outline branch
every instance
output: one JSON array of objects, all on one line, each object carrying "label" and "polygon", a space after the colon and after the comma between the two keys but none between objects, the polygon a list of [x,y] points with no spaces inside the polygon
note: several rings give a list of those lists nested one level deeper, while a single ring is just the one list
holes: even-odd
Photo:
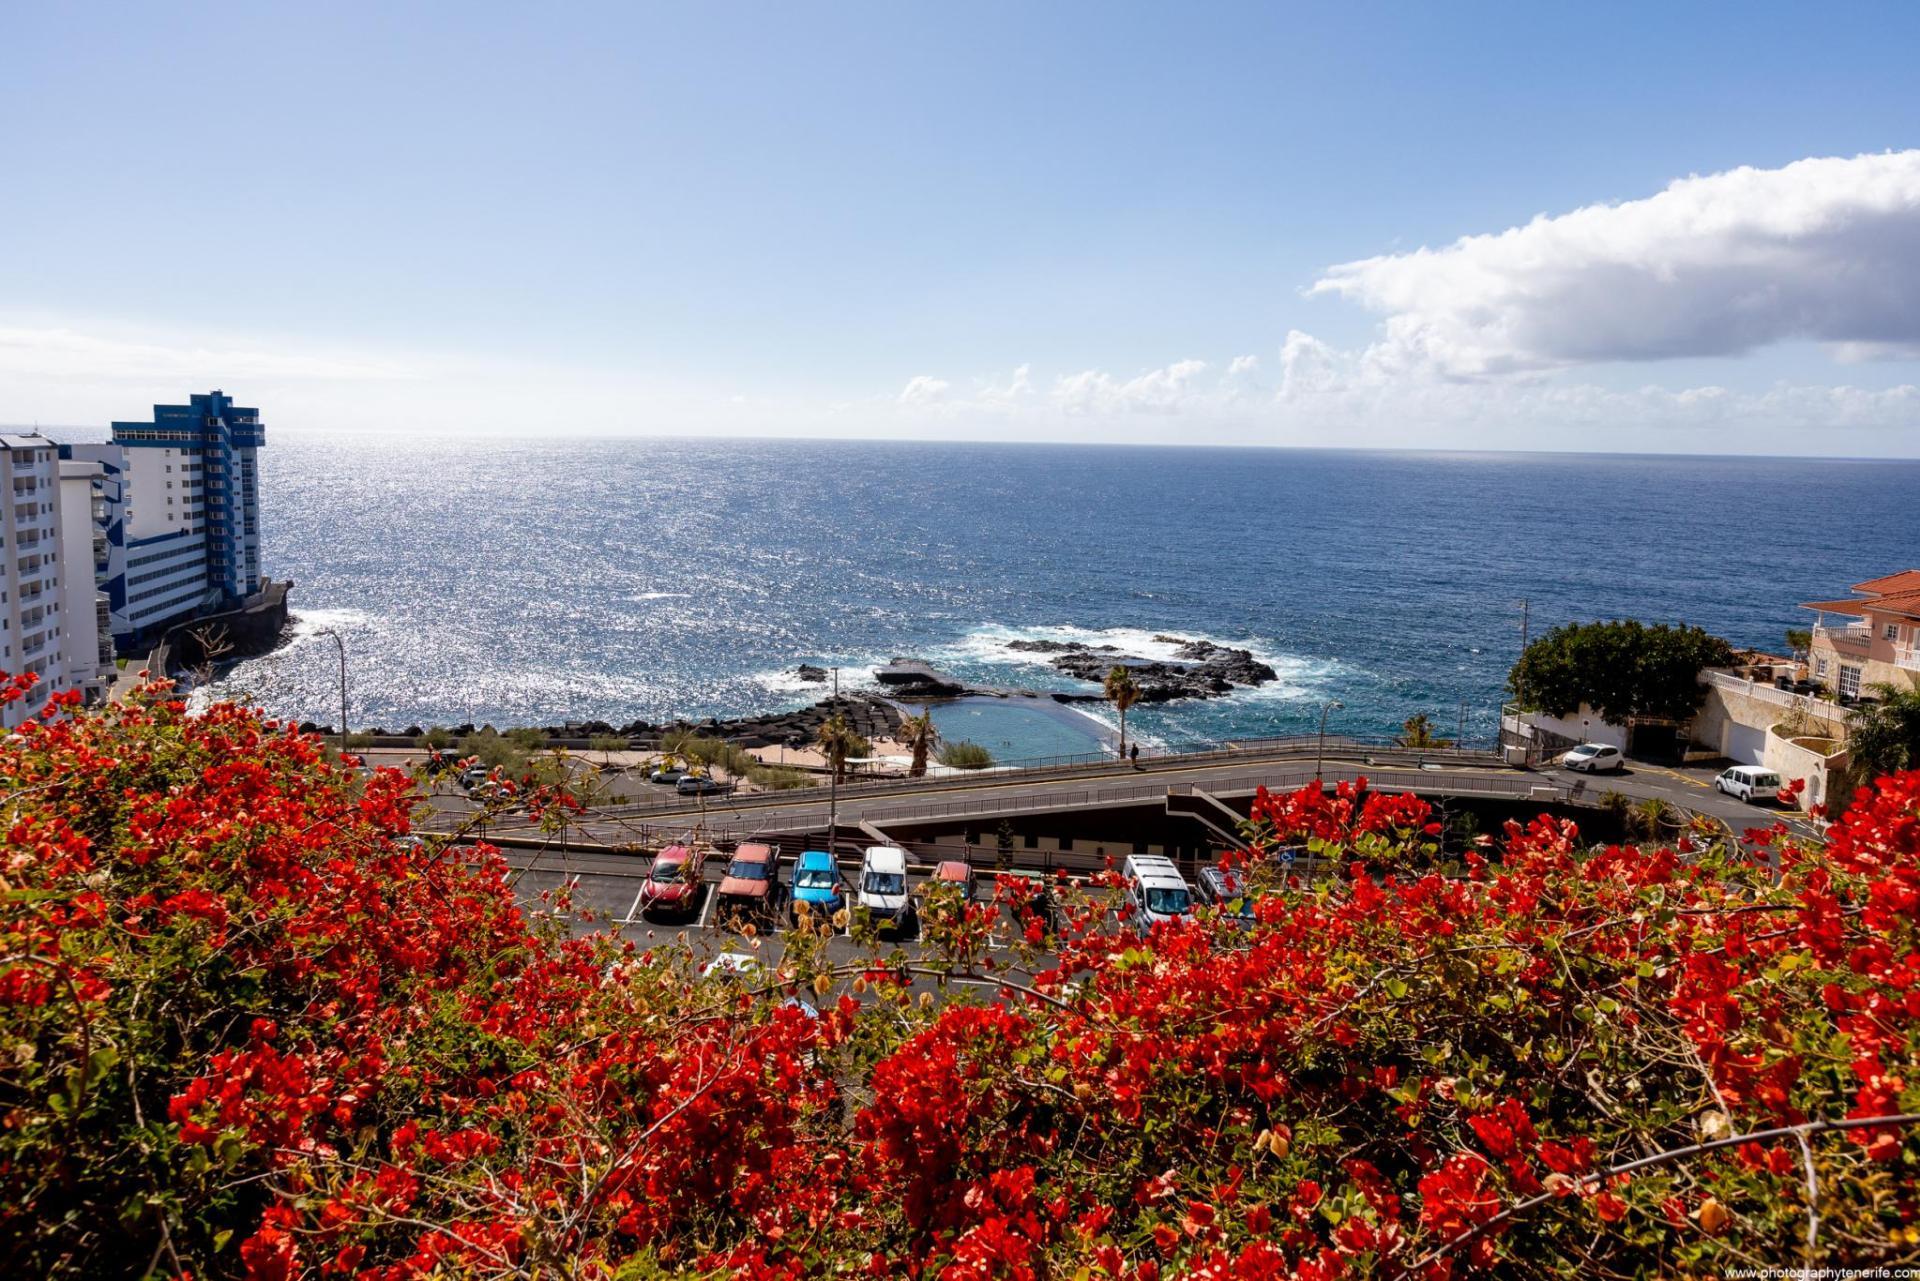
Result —
[{"label": "branch", "polygon": [[[1571,1190],[1601,1182],[1616,1175],[1624,1175],[1678,1161],[1726,1147],[1790,1137],[1798,1138],[1804,1146],[1806,1135],[1879,1126],[1901,1126],[1920,1123],[1920,1113],[1905,1113],[1871,1117],[1813,1121],[1804,1124],[1734,1135],[1657,1153],[1574,1178]],[[1503,1223],[1516,1218],[1542,1204],[1570,1193],[1567,1189],[1539,1194],[1512,1206],[1436,1248],[1394,1274],[1396,1280],[1423,1271],[1427,1265],[1484,1236]],[[1817,1219],[1809,1224],[1809,1250],[1816,1241]],[[1816,1192],[1808,1151],[1809,1188]]]}]

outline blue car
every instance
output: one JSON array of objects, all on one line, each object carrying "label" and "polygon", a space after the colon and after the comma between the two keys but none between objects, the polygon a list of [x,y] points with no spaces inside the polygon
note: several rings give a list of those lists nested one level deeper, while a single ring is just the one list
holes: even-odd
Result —
[{"label": "blue car", "polygon": [[831,853],[816,850],[802,853],[794,867],[790,889],[790,900],[797,914],[800,905],[804,903],[810,912],[830,917],[844,906],[843,885],[837,861]]}]

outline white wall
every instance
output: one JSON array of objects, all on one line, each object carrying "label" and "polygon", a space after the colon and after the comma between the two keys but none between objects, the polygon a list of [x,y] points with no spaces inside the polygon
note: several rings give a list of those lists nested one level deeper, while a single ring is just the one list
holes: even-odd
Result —
[{"label": "white wall", "polygon": [[199,483],[202,473],[196,468],[201,459],[176,448],[133,446],[125,448],[129,491],[126,529],[129,540],[155,537],[200,528],[204,492]]},{"label": "white wall", "polygon": [[92,518],[93,480],[102,473],[98,463],[71,461],[59,463],[59,507],[63,648],[68,686],[95,693],[101,684],[93,545],[96,528]]},{"label": "white wall", "polygon": [[1525,712],[1524,717],[1529,723],[1546,732],[1579,741],[1614,746],[1624,752],[1627,746],[1627,727],[1609,724],[1591,707],[1582,705],[1578,713],[1566,718],[1553,717],[1543,712]]}]

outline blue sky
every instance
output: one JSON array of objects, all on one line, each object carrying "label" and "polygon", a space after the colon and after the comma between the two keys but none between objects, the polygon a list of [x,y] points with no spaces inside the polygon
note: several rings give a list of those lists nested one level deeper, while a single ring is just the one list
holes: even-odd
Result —
[{"label": "blue sky", "polygon": [[[1163,5],[17,5],[3,21],[8,69],[0,94],[0,422],[94,423],[218,382],[295,431],[393,420],[421,430],[542,430],[1701,449],[1738,422],[1769,452],[1920,453],[1917,346],[1920,287],[1920,163],[1794,170],[1806,158],[1882,157],[1920,145],[1915,6]],[[1779,178],[1702,188],[1688,204],[1509,252],[1485,243],[1438,265],[1412,255],[1594,206],[1648,201],[1678,179],[1747,168]],[[1732,334],[1717,319],[1759,297],[1785,299]],[[1834,279],[1852,275],[1890,296],[1857,309]],[[1793,226],[1752,227],[1804,198],[1817,206]],[[1341,263],[1385,262],[1314,291]]]}]

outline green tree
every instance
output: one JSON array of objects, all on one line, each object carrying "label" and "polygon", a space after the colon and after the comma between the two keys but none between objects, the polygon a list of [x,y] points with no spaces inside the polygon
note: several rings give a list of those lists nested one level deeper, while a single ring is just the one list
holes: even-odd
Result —
[{"label": "green tree", "polygon": [[1631,620],[1562,625],[1530,644],[1509,673],[1509,691],[1523,707],[1562,717],[1576,713],[1583,704],[1593,707],[1608,724],[1625,725],[1636,719],[1685,720],[1691,717],[1705,694],[1698,678],[1703,669],[1729,665],[1734,658],[1731,644],[1698,628],[1681,625],[1647,625]]},{"label": "green tree", "polygon": [[1396,739],[1400,746],[1415,749],[1451,747],[1451,740],[1434,736],[1432,721],[1426,713],[1420,713],[1409,718],[1403,723],[1402,732]]},{"label": "green tree", "polygon": [[960,740],[944,744],[939,749],[938,758],[942,764],[955,769],[982,769],[990,767],[994,762],[993,754],[985,746],[966,740]]},{"label": "green tree", "polygon": [[1920,767],[1920,690],[1904,689],[1883,683],[1873,685],[1869,690],[1879,701],[1855,709],[1849,717],[1848,746],[1852,771],[1858,777],[1869,778]]},{"label": "green tree", "polygon": [[610,767],[612,752],[626,750],[629,745],[628,740],[618,735],[595,735],[589,741],[590,750],[601,752],[603,760],[603,768]]},{"label": "green tree", "polygon": [[1804,657],[1811,648],[1812,633],[1810,629],[1788,629],[1783,635],[1791,653],[1796,656]]},{"label": "green tree", "polygon": [[1126,729],[1127,710],[1138,702],[1142,692],[1129,669],[1123,665],[1115,664],[1105,678],[1103,689],[1106,697],[1114,705],[1119,717],[1119,754],[1123,759],[1127,752]]},{"label": "green tree", "polygon": [[911,777],[921,777],[926,774],[929,754],[939,741],[939,735],[932,719],[929,708],[917,716],[907,718],[902,722],[901,734],[912,755],[909,773]]}]

